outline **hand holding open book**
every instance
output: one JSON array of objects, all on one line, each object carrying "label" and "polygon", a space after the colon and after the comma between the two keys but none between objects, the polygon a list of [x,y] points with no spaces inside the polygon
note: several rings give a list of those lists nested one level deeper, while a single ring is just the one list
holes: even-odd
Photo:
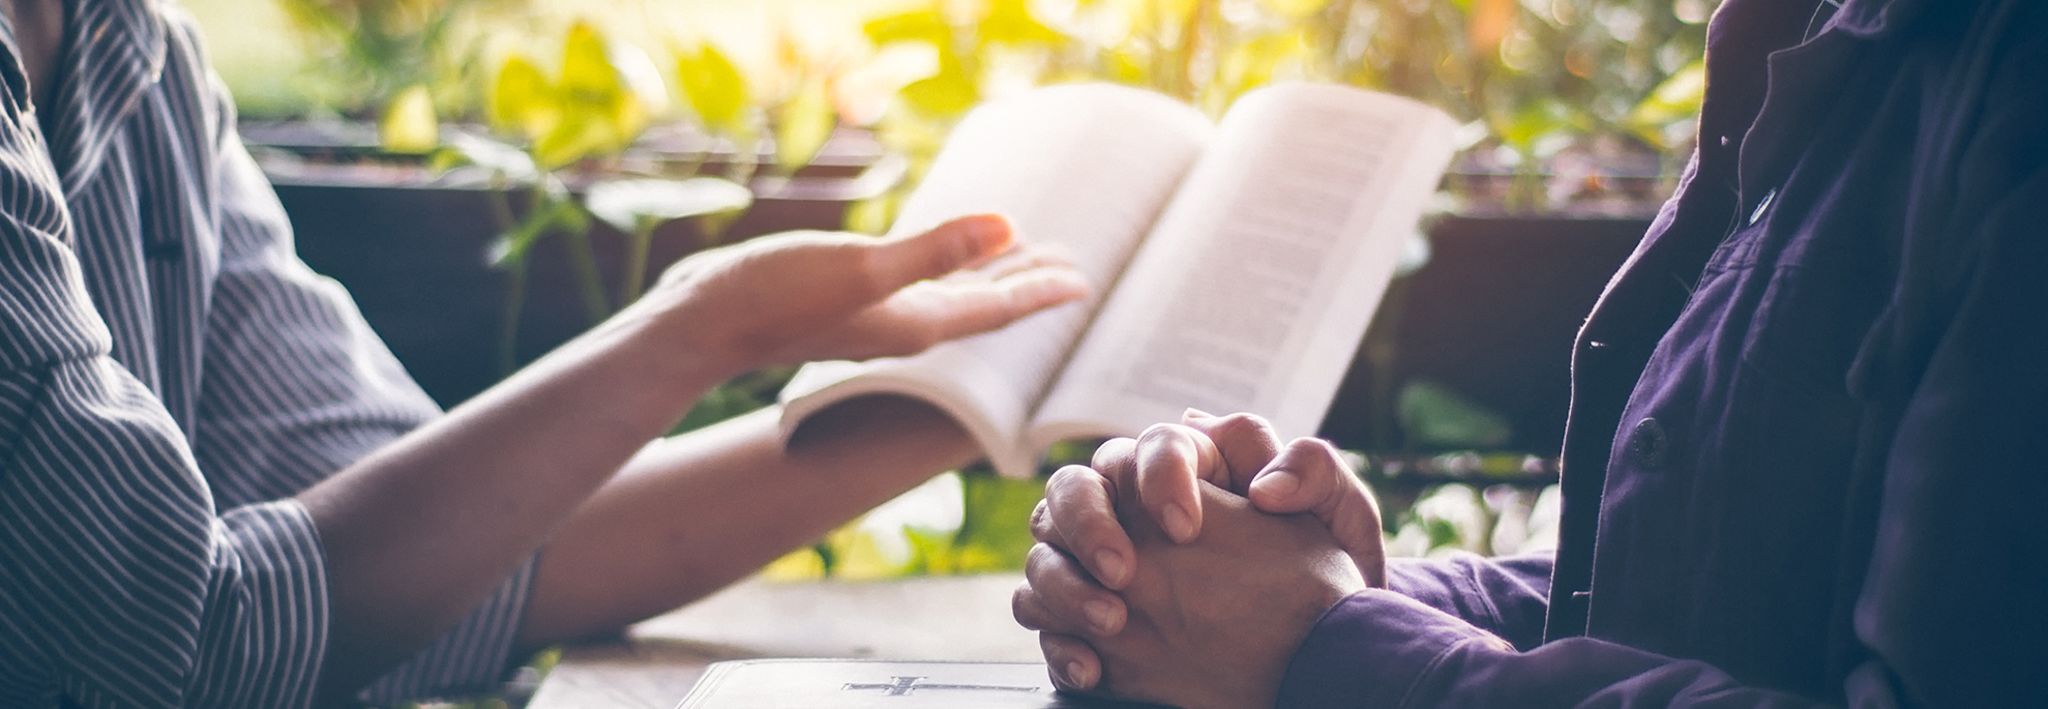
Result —
[{"label": "hand holding open book", "polygon": [[988,211],[1008,215],[1024,241],[1063,248],[1094,286],[1094,297],[1035,315],[998,331],[942,345],[913,357],[810,364],[783,390],[785,438],[813,413],[863,394],[900,394],[927,400],[961,421],[1003,475],[1028,477],[1045,447],[1062,439],[1135,435],[1151,422],[1176,420],[1185,408],[1259,413],[1285,435],[1311,435],[1323,416],[1454,148],[1455,123],[1440,111],[1405,99],[1337,86],[1292,84],[1247,93],[1218,124],[1159,94],[1105,85],[1071,85],[1042,89],[976,109],[956,130],[893,227],[895,234],[923,230],[957,216]]}]

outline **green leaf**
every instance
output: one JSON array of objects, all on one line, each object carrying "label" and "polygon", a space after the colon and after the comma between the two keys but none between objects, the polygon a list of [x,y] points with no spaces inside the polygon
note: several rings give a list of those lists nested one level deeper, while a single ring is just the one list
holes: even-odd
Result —
[{"label": "green leaf", "polygon": [[970,74],[958,56],[949,51],[940,51],[938,57],[938,70],[932,76],[911,83],[902,90],[901,97],[910,108],[924,115],[937,118],[948,118],[962,115],[980,102],[981,92],[975,77]]},{"label": "green leaf", "polygon": [[921,42],[937,46],[951,44],[952,28],[943,12],[935,5],[875,18],[864,23],[863,32],[871,43],[879,46],[897,42]]},{"label": "green leaf", "polygon": [[849,580],[877,580],[900,576],[905,564],[886,553],[873,533],[855,526],[851,526],[830,533],[824,541],[829,552],[829,576]]},{"label": "green leaf", "polygon": [[439,126],[431,93],[425,85],[414,85],[401,90],[386,108],[379,122],[380,143],[385,150],[397,153],[423,154],[434,149],[438,143]]},{"label": "green leaf", "polygon": [[984,473],[962,475],[965,515],[954,546],[963,553],[980,557],[973,565],[978,570],[1021,568],[1025,557],[1033,543],[1029,526],[1032,511],[1043,497],[1044,483],[1042,479],[1011,479]]},{"label": "green leaf", "polygon": [[[572,25],[564,36],[562,70],[551,91],[539,95],[547,109],[528,109],[531,114],[549,117],[554,120],[530,122],[526,135],[532,139],[535,158],[548,170],[571,163],[593,154],[615,152],[628,146],[649,123],[653,114],[667,102],[659,73],[643,52],[631,46],[609,42],[591,23],[580,21]],[[509,82],[507,106],[509,110],[519,82],[527,80],[501,72],[501,85]]]},{"label": "green leaf", "polygon": [[900,196],[893,192],[855,202],[848,208],[843,227],[852,232],[872,234],[881,234],[886,232],[899,205]]},{"label": "green leaf", "polygon": [[777,166],[786,171],[793,171],[809,163],[828,141],[837,123],[837,117],[823,80],[807,80],[777,111],[777,121],[775,127],[775,152]]},{"label": "green leaf", "polygon": [[622,232],[631,233],[643,227],[677,219],[742,210],[752,203],[752,194],[748,188],[732,181],[715,177],[694,177],[689,179],[634,178],[606,180],[590,186],[584,201],[585,208],[593,215]]},{"label": "green leaf", "polygon": [[500,66],[489,92],[487,119],[494,130],[532,140],[551,132],[561,116],[550,81],[536,64],[525,56],[513,55],[506,58]]},{"label": "green leaf", "polygon": [[1508,146],[1525,157],[1539,158],[1546,157],[1544,148],[1558,142],[1546,139],[1566,133],[1573,125],[1573,115],[1569,106],[1553,98],[1543,98],[1532,102],[1495,123],[1494,132]]},{"label": "green leaf", "polygon": [[992,0],[987,13],[979,25],[978,39],[983,45],[994,44],[1052,46],[1060,44],[1067,39],[1064,34],[1040,21],[1032,12],[1028,0]]},{"label": "green leaf", "polygon": [[1246,41],[1239,42],[1224,53],[1220,80],[1228,98],[1233,99],[1245,92],[1272,82],[1276,75],[1290,71],[1298,72],[1309,60],[1309,40],[1305,27],[1262,33]]},{"label": "green leaf", "polygon": [[1290,21],[1300,21],[1321,10],[1330,4],[1330,0],[1263,0],[1260,4],[1269,11]]},{"label": "green leaf", "polygon": [[732,136],[751,131],[745,120],[751,92],[746,77],[728,56],[710,42],[700,43],[694,50],[684,50],[677,53],[677,83],[691,109],[707,129]]},{"label": "green leaf", "polygon": [[1631,132],[1655,147],[1666,150],[1685,138],[1683,134],[1699,111],[1704,95],[1706,81],[1703,60],[1696,60],[1672,74],[1631,110],[1621,123]]},{"label": "green leaf", "polygon": [[552,170],[575,162],[590,154],[601,150],[611,143],[609,132],[600,125],[600,119],[594,112],[583,109],[565,111],[565,119],[557,124],[555,128],[535,141],[532,150],[535,161],[545,169]]},{"label": "green leaf", "polygon": [[432,174],[438,176],[461,167],[469,166],[474,164],[462,151],[451,148],[444,145],[437,148],[428,154],[427,161],[427,170]]},{"label": "green leaf", "polygon": [[620,78],[609,61],[607,43],[601,33],[588,21],[578,21],[570,26],[563,39],[560,85],[566,91],[576,95],[576,99],[594,103],[603,102],[624,91]]},{"label": "green leaf", "polygon": [[1146,47],[1133,44],[1105,48],[1100,60],[1102,65],[1101,71],[1108,79],[1125,84],[1142,85],[1150,78],[1153,58]]}]

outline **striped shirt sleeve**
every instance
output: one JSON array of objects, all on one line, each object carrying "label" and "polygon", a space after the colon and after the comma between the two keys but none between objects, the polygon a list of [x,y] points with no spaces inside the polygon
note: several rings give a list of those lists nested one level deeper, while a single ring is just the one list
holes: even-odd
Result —
[{"label": "striped shirt sleeve", "polygon": [[[419,389],[364,320],[340,285],[311,272],[295,255],[288,221],[274,193],[233,131],[232,108],[224,88],[214,87],[222,115],[218,195],[221,265],[205,340],[205,373],[196,429],[198,456],[217,490],[238,500],[256,501],[294,495],[441,414],[437,405]],[[409,661],[370,685],[361,698],[378,703],[490,690],[505,676],[535,563],[530,559],[459,623]]]},{"label": "striped shirt sleeve", "polygon": [[179,706],[264,707],[304,705],[311,696],[327,633],[327,585],[318,535],[302,506],[290,501],[247,506],[221,516],[176,422],[147,388],[108,355],[111,341],[84,288],[69,246],[69,224],[47,156],[38,149],[37,129],[10,100],[0,122],[0,706],[37,706],[62,701],[85,706]]},{"label": "striped shirt sleeve", "polygon": [[[151,105],[171,113],[151,116],[174,132],[205,126],[218,150],[182,148],[146,159],[183,160],[170,175],[208,178],[140,186],[158,200],[205,196],[217,223],[185,236],[199,253],[217,255],[221,263],[200,337],[206,341],[200,412],[187,428],[148,383],[113,355],[113,335],[95,303],[74,248],[83,222],[75,221],[17,77],[8,74],[0,92],[0,706],[292,707],[311,701],[328,639],[328,580],[317,529],[293,495],[438,413],[369,332],[340,288],[311,274],[293,255],[282,211],[233,133],[224,92],[182,79],[205,71],[194,34],[185,26]],[[379,697],[412,696],[486,685],[502,671],[532,570],[530,562],[439,641],[376,685]]]}]

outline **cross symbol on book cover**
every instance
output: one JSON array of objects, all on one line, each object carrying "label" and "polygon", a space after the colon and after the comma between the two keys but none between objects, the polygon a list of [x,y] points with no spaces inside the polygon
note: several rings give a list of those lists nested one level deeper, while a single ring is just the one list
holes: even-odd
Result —
[{"label": "cross symbol on book cover", "polygon": [[934,683],[921,683],[923,676],[892,676],[890,683],[847,683],[841,688],[846,691],[881,690],[885,696],[906,696],[919,689],[931,690],[988,691],[1021,692],[1039,692],[1039,687]]}]

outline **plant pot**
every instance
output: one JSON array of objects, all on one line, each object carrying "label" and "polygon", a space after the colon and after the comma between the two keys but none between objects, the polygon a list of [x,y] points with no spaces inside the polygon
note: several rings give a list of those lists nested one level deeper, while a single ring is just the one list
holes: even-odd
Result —
[{"label": "plant pot", "polygon": [[1488,411],[1508,423],[1505,440],[1483,448],[1554,457],[1560,450],[1569,395],[1571,349],[1578,329],[1606,283],[1646,232],[1651,218],[1649,206],[1640,204],[1623,215],[1466,213],[1439,219],[1429,230],[1431,256],[1424,266],[1398,279],[1366,335],[1319,434],[1345,447],[1377,454],[1424,456],[1459,449],[1420,441],[1403,428],[1396,404],[1403,387],[1426,381]]},{"label": "plant pot", "polygon": [[[510,288],[508,272],[489,265],[487,253],[504,227],[494,215],[506,204],[516,213],[526,205],[522,194],[504,195],[478,177],[432,176],[417,159],[378,154],[370,128],[354,124],[287,123],[244,126],[245,137],[259,154],[295,229],[299,255],[315,270],[347,286],[368,321],[427,392],[445,406],[453,406],[497,382],[505,373],[502,316]],[[755,204],[726,230],[724,242],[790,229],[840,229],[848,205],[883,193],[900,180],[905,168],[865,133],[845,132],[835,136],[813,164],[787,177],[764,176],[751,180]],[[513,353],[516,362],[530,361],[593,325],[562,234],[550,234],[528,254],[524,300]],[[655,235],[649,261],[652,272],[708,245],[697,219],[666,223]],[[616,306],[626,238],[594,219],[590,241],[612,305]],[[626,160],[657,167],[690,158],[664,151],[636,150]],[[715,154],[705,170],[717,171],[722,161]]]}]

